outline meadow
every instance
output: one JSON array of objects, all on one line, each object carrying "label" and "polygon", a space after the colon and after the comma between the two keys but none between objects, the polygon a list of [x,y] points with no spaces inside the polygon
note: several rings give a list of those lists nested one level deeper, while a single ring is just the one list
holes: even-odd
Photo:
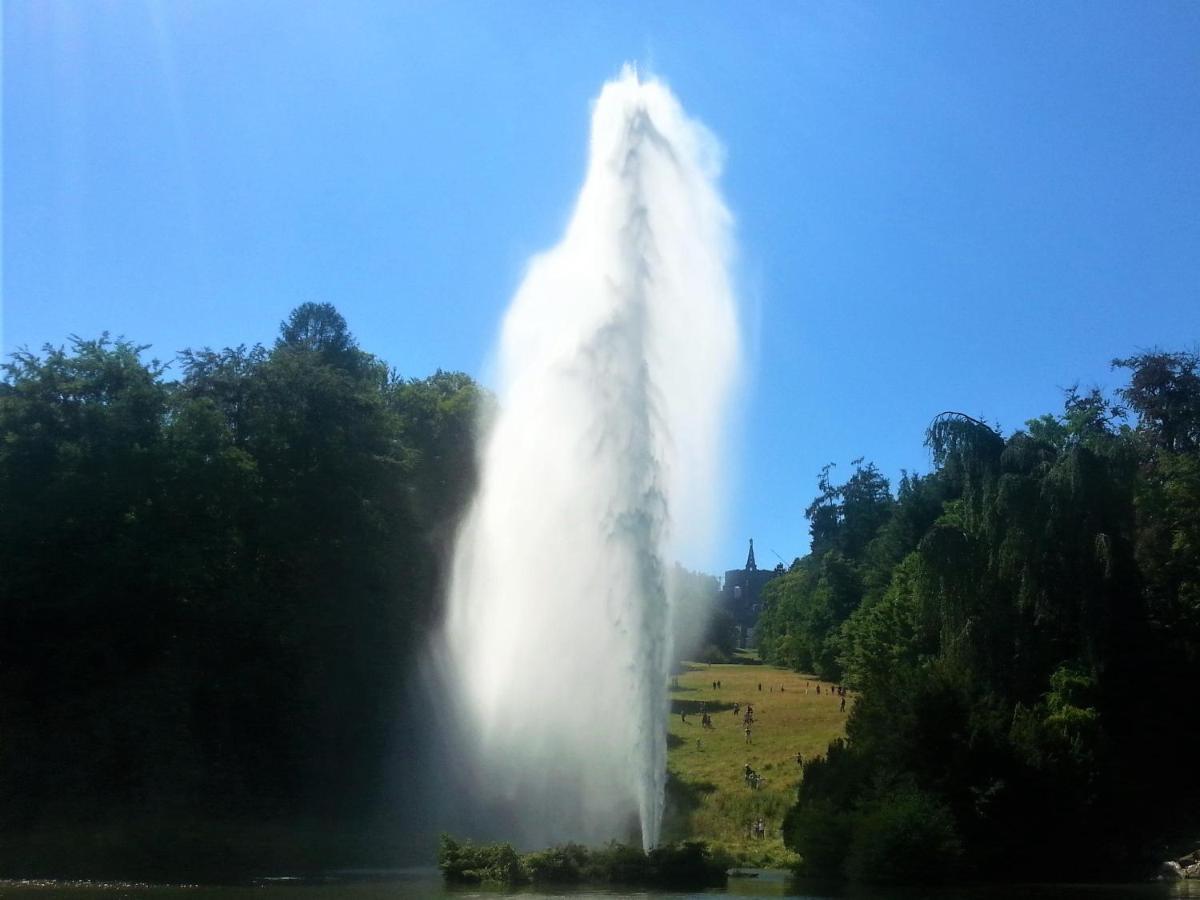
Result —
[{"label": "meadow", "polygon": [[[796,863],[796,857],[783,846],[779,827],[788,808],[794,803],[801,772],[797,752],[806,760],[824,753],[830,741],[842,735],[852,701],[848,695],[845,713],[839,710],[840,703],[830,684],[805,674],[766,665],[739,664],[711,665],[691,663],[669,684],[672,710],[669,726],[668,797],[664,836],[667,840],[701,839],[727,849],[745,866],[781,867]],[[754,721],[748,743],[742,719],[747,702],[753,705]],[[748,764],[762,778],[756,789],[747,784],[744,767]],[[754,837],[752,826],[761,817],[765,825],[765,836]],[[702,706],[711,713],[712,728],[702,726]]]}]

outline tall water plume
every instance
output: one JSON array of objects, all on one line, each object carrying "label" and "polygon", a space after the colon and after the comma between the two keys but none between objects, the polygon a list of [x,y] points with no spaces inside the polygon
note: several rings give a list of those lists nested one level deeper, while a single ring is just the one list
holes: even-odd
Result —
[{"label": "tall water plume", "polygon": [[730,279],[731,219],[718,193],[719,151],[711,135],[685,113],[666,86],[628,70],[604,87],[594,105],[587,175],[565,235],[555,248],[533,260],[504,320],[496,358],[498,408],[485,439],[479,489],[459,537],[452,576],[444,649],[477,776],[472,793],[488,816],[503,816],[508,837],[531,843],[639,836],[646,848],[657,842],[663,815],[671,594],[669,562],[681,548],[704,545],[719,496],[721,428],[740,353],[735,305]]}]

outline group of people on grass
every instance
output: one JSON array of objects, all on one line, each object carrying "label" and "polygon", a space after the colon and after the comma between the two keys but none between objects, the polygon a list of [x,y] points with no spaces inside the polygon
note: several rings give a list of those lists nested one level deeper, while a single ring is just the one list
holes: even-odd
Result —
[{"label": "group of people on grass", "polygon": [[[738,701],[733,704],[733,714],[735,718],[741,713],[746,744],[753,744],[753,727],[755,720],[752,704],[746,702],[744,715],[742,711],[742,703]],[[846,709],[847,688],[843,685],[828,685],[825,692],[830,696],[839,699],[839,711],[844,713]],[[712,717],[706,710],[705,705],[701,704],[702,717],[701,722],[702,726],[709,729],[715,728]],[[819,681],[815,687],[816,695],[822,695],[822,685]],[[712,689],[720,689],[721,681],[711,681]],[[681,711],[681,721],[687,725],[686,711]],[[813,686],[811,682],[806,682],[805,693],[809,693]],[[762,690],[762,686],[760,682],[757,689]],[[797,763],[801,762],[797,754]],[[784,689],[781,684],[780,689]]]},{"label": "group of people on grass", "polygon": [[[752,727],[754,721],[753,712],[753,706],[750,704],[746,704],[746,710],[743,718],[743,722],[747,743],[752,743],[751,737]],[[741,713],[741,704],[739,702],[734,704],[733,710],[733,714],[735,718]]]},{"label": "group of people on grass", "polygon": [[[714,729],[715,727],[711,715],[708,713],[704,704],[701,704],[701,724],[703,728]],[[681,722],[684,724],[689,724],[687,720],[687,709],[680,709]]]},{"label": "group of people on grass", "polygon": [[751,822],[748,829],[748,836],[754,839],[765,839],[766,835],[766,825],[763,817],[759,816],[756,820]]},{"label": "group of people on grass", "polygon": [[[846,699],[848,690],[843,684],[828,685],[827,694],[840,700],[839,709],[840,712],[845,712],[846,706]],[[820,696],[822,692],[822,686],[819,681],[815,688],[816,695]],[[811,686],[811,682],[806,682],[805,694],[809,692]]]},{"label": "group of people on grass", "polygon": [[[756,720],[753,704],[735,700],[732,711],[735,718],[741,716],[746,744],[752,743],[752,729]],[[838,699],[840,703],[840,711],[845,712],[848,690],[844,685],[836,684],[823,685],[819,681],[815,686],[815,693],[821,696],[823,686],[825,695]],[[765,779],[747,762],[743,769],[744,783],[752,790],[759,790],[765,783]],[[747,836],[753,839],[761,840],[766,838],[767,827],[763,815],[747,824]],[[702,703],[700,707],[701,713],[701,726],[710,729],[715,728],[712,716],[707,710],[706,705]],[[796,765],[802,768],[804,760],[802,753],[796,752],[795,757]],[[713,680],[710,685],[713,690],[721,690],[721,680]],[[812,681],[806,681],[804,693],[809,694],[814,688]],[[687,710],[681,710],[681,721],[687,724]],[[763,692],[763,685],[760,681],[757,686],[759,692]],[[785,685],[780,684],[779,689],[781,693],[786,691]],[[673,688],[679,689],[677,678],[673,684]],[[774,692],[774,685],[770,685],[770,691]]]},{"label": "group of people on grass", "polygon": [[[732,708],[734,718],[741,716],[746,743],[752,743],[752,731],[755,720],[753,704],[736,701]],[[822,685],[819,681],[815,686],[816,695],[822,695],[822,686],[826,694],[839,700],[840,711],[844,712],[846,707],[847,688],[839,684]],[[743,769],[744,784],[752,790],[759,790],[765,783],[765,779],[747,762]],[[747,836],[752,839],[761,840],[766,838],[767,827],[764,817],[760,816],[747,824]],[[712,717],[702,705],[702,726],[709,728],[714,728]],[[796,752],[795,757],[796,765],[802,768],[804,760],[801,752]],[[806,682],[804,693],[808,694],[815,687],[811,682]],[[719,690],[721,686],[719,679],[711,682],[711,689]],[[786,691],[785,685],[780,684],[779,689],[781,693]],[[759,692],[764,689],[761,682],[757,684]],[[770,691],[774,692],[774,686],[770,685]]]},{"label": "group of people on grass", "polygon": [[753,790],[759,789],[766,780],[754,770],[747,761],[744,767],[743,773],[745,784]]}]

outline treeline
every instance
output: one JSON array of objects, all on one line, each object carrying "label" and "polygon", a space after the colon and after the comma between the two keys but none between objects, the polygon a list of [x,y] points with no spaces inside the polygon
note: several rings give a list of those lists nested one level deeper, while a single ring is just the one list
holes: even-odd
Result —
[{"label": "treeline", "polygon": [[760,648],[767,659],[844,682],[857,693],[845,739],[805,766],[797,803],[785,821],[785,838],[811,874],[881,881],[923,881],[962,877],[1096,879],[1141,875],[1166,855],[1171,838],[1195,838],[1200,824],[1200,731],[1193,722],[1200,675],[1200,358],[1194,353],[1149,352],[1113,363],[1130,374],[1116,398],[1070,390],[1062,414],[1042,416],[1007,438],[967,415],[938,415],[925,436],[936,467],[928,476],[904,475],[894,496],[881,472],[860,460],[841,485],[825,469],[809,516],[812,551],[765,588]]},{"label": "treeline", "polygon": [[397,792],[397,724],[405,702],[404,680],[419,638],[433,621],[454,526],[475,483],[475,424],[484,396],[468,376],[441,372],[421,380],[401,378],[356,345],[342,316],[329,304],[304,304],[283,323],[275,345],[183,351],[170,366],[144,359],[145,347],[105,337],[15,354],[5,366],[0,393],[0,835],[5,864],[54,852],[55,834],[111,834],[110,857],[181,822],[216,821],[362,821]]}]

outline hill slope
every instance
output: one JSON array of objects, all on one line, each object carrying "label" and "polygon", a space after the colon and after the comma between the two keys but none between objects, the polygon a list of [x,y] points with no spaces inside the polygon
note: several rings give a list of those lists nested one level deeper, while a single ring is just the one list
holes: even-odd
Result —
[{"label": "hill slope", "polygon": [[[668,800],[664,839],[702,839],[729,849],[746,865],[781,866],[796,860],[783,846],[779,829],[785,812],[793,804],[801,775],[796,753],[806,759],[824,753],[829,742],[842,734],[852,700],[847,699],[846,712],[840,711],[840,701],[829,684],[806,675],[766,665],[692,665],[671,684],[672,713],[669,725]],[[747,702],[753,705],[754,719],[748,744],[743,719]],[[757,788],[750,787],[745,778],[746,763],[763,779]],[[761,817],[766,828],[765,838],[755,838],[750,827]],[[701,706],[711,712],[712,728],[701,725]]]}]

